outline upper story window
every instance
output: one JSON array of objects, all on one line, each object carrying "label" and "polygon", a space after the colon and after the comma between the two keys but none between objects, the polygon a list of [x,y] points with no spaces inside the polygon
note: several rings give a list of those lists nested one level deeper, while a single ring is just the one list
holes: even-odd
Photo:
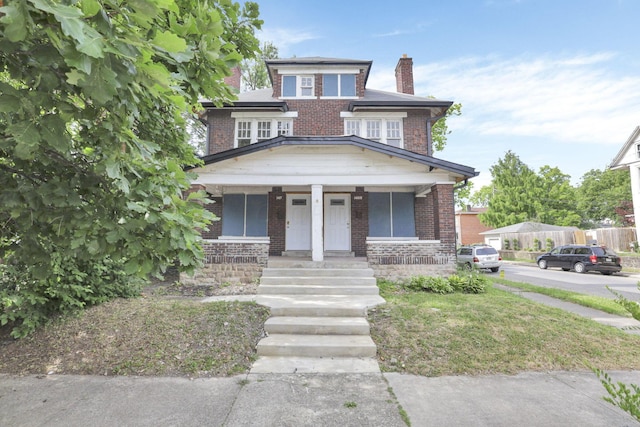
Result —
[{"label": "upper story window", "polygon": [[314,97],[314,75],[282,75],[282,97]]},{"label": "upper story window", "polygon": [[350,118],[345,120],[345,135],[354,135],[400,148],[404,147],[403,145],[402,119],[369,118]]},{"label": "upper story window", "polygon": [[640,158],[640,144],[636,144],[636,156],[639,160]]},{"label": "upper story window", "polygon": [[322,96],[327,97],[356,97],[356,76],[353,74],[323,74]]},{"label": "upper story window", "polygon": [[244,118],[236,120],[236,127],[234,147],[243,147],[261,141],[273,138],[282,135],[292,135],[292,119],[261,119]]}]

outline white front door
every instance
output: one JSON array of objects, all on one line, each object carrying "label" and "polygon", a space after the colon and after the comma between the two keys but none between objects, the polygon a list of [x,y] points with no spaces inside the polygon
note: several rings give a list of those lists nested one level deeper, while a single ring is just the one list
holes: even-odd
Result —
[{"label": "white front door", "polygon": [[311,196],[308,194],[287,194],[286,225],[286,233],[285,242],[286,250],[290,251],[299,250],[311,250]]},{"label": "white front door", "polygon": [[324,247],[325,251],[351,251],[351,233],[350,222],[351,218],[350,199],[350,194],[325,194],[324,199]]}]

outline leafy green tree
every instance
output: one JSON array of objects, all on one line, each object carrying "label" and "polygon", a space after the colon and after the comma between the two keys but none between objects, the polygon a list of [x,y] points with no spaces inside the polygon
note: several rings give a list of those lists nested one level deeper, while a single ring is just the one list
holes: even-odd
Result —
[{"label": "leafy green tree", "polygon": [[252,56],[259,47],[253,32],[261,26],[256,3],[247,2],[242,6],[231,1],[173,0],[62,0],[7,1],[0,9],[0,71],[6,73],[0,84],[0,259],[4,260],[0,274],[0,323],[15,322],[14,335],[24,335],[52,313],[63,312],[131,293],[127,278],[159,274],[175,261],[181,270],[192,271],[203,257],[198,229],[205,227],[212,218],[201,206],[202,194],[192,193],[183,198],[191,177],[182,167],[199,162],[187,141],[184,114],[204,96],[220,106],[233,95],[222,79],[246,56]]},{"label": "leafy green tree", "polygon": [[242,82],[244,90],[256,90],[271,87],[271,83],[269,78],[265,60],[278,58],[278,48],[272,43],[267,41],[262,44],[259,55],[254,59],[246,59],[242,61],[241,74],[242,72]]},{"label": "leafy green tree", "polygon": [[454,188],[454,200],[455,206],[461,209],[465,209],[470,203],[470,198],[472,193],[473,187],[473,182],[469,181],[466,185],[459,185]]},{"label": "leafy green tree", "polygon": [[579,212],[582,212],[583,226],[593,226],[607,219],[613,220],[616,225],[624,225],[624,218],[619,215],[617,210],[622,210],[632,202],[632,198],[630,178],[629,172],[625,170],[612,170],[608,169],[604,170],[593,169],[583,175],[577,191],[577,204]]},{"label": "leafy green tree", "polygon": [[475,199],[479,204],[485,203],[489,210],[479,216],[481,221],[486,224],[497,228],[527,221],[534,221],[556,225],[571,226],[577,226],[580,222],[580,218],[575,209],[575,190],[570,183],[570,176],[562,173],[557,167],[543,166],[537,173],[520,160],[518,156],[509,150],[501,160],[491,168],[492,182],[490,186],[483,187]]},{"label": "leafy green tree", "polygon": [[488,207],[491,198],[494,192],[494,187],[491,185],[486,185],[481,188],[477,191],[472,194],[469,198],[469,202],[472,206],[481,207]]},{"label": "leafy green tree", "polygon": [[435,122],[432,127],[432,134],[433,148],[434,152],[436,152],[444,150],[447,141],[447,137],[451,132],[448,127],[447,120],[451,117],[459,116],[462,114],[461,110],[463,106],[459,103],[454,103],[447,111],[445,117]]}]

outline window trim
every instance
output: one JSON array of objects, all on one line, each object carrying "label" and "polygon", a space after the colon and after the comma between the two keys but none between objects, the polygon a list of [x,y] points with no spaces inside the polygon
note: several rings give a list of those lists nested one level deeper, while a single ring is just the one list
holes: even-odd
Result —
[{"label": "window trim", "polygon": [[[230,235],[228,234],[222,236],[229,238],[247,238],[258,239],[268,237],[268,225],[269,217],[268,213],[269,205],[268,194],[256,193],[230,193],[225,196],[236,195],[243,195],[243,213],[242,222],[243,230],[241,236]],[[265,236],[247,236],[247,231],[248,227],[247,220],[248,204],[249,206],[248,200],[250,196],[262,196],[266,198],[266,211]],[[222,215],[223,227],[224,229],[224,215]],[[224,195],[223,196],[223,204],[224,202]],[[224,204],[223,209],[224,211]]]},{"label": "window trim", "polygon": [[[348,129],[348,122],[359,122],[358,128],[360,134],[356,136],[396,147],[396,145],[389,144],[388,141],[392,138],[389,138],[389,132],[388,123],[399,123],[399,141],[398,148],[404,148],[404,122],[402,118],[398,117],[389,118],[383,117],[344,117],[344,134],[349,136]],[[368,127],[367,122],[378,121],[380,124],[380,138],[370,138],[368,135]],[[393,138],[395,141],[397,138]]]},{"label": "window trim", "polygon": [[[249,145],[262,141],[274,138],[281,135],[293,135],[293,118],[287,117],[275,117],[271,118],[265,117],[236,117],[234,125],[234,148],[239,148],[239,127],[241,123],[250,123],[249,130]],[[258,133],[259,123],[263,123],[266,122],[270,123],[269,128],[269,137],[265,138],[258,138]],[[280,133],[280,131],[283,127],[287,127],[287,133]],[[282,123],[287,123],[287,126],[281,126]]]},{"label": "window trim", "polygon": [[[322,73],[322,89],[323,93],[321,94],[320,99],[358,99],[357,92],[357,73],[334,72],[332,73]],[[324,95],[325,87],[325,76],[332,75],[337,76],[337,91],[338,95]],[[342,76],[349,75],[354,76],[354,95],[342,95]]]}]

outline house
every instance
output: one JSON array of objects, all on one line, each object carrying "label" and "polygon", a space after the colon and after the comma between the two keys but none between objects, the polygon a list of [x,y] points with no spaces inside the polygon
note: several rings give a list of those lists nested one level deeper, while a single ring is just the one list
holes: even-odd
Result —
[{"label": "house", "polygon": [[[630,173],[633,205],[633,212],[640,212],[640,126],[637,126],[614,159],[609,167],[613,170],[628,169]],[[635,221],[636,231],[636,243],[640,238],[640,221]]]},{"label": "house", "polygon": [[469,245],[484,242],[484,238],[480,233],[490,230],[492,228],[480,223],[479,214],[486,212],[487,208],[481,207],[474,207],[468,206],[464,209],[455,211],[455,223],[457,234],[457,245]]},{"label": "house", "polygon": [[251,281],[257,278],[270,256],[304,256],[318,262],[329,256],[365,257],[378,276],[449,273],[455,270],[455,228],[453,187],[478,174],[473,168],[433,157],[431,126],[445,115],[452,102],[413,95],[413,61],[405,55],[399,61],[395,70],[398,93],[366,88],[372,61],[315,57],[266,60],[272,88],[240,93],[236,102],[219,108],[211,102],[203,102],[208,130],[208,155],[203,157],[204,165],[193,169],[198,175],[193,187],[205,190],[214,202],[206,206],[222,219],[203,232],[207,266],[196,279]]}]

